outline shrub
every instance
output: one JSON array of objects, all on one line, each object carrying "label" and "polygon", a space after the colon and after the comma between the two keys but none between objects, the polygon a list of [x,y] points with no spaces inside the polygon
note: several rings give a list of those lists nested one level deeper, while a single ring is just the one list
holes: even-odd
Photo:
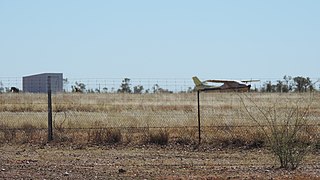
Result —
[{"label": "shrub", "polygon": [[7,125],[3,124],[0,124],[0,142],[11,142],[15,140],[16,138],[16,130],[14,129],[10,129]]},{"label": "shrub", "polygon": [[24,143],[35,142],[37,138],[38,139],[40,138],[36,132],[37,128],[37,127],[29,123],[26,122],[22,124],[21,128],[24,135],[23,140]]},{"label": "shrub", "polygon": [[120,143],[122,140],[122,135],[120,130],[118,129],[106,128],[102,128],[104,129],[95,129],[89,132],[89,134],[88,141],[92,143],[101,145],[108,144],[113,144]]},{"label": "shrub", "polygon": [[176,136],[174,142],[179,145],[190,145],[195,144],[199,141],[195,138],[197,137],[197,129],[195,128],[185,127],[183,128],[173,129],[174,132],[171,133]]},{"label": "shrub", "polygon": [[167,145],[169,141],[169,135],[168,131],[164,130],[160,129],[162,130],[149,132],[149,135],[148,142],[154,144],[163,145]]},{"label": "shrub", "polygon": [[298,167],[308,151],[311,144],[311,137],[305,132],[305,128],[308,123],[308,116],[309,110],[311,103],[312,97],[306,102],[301,99],[293,104],[286,102],[273,102],[271,106],[264,106],[266,109],[261,108],[258,104],[251,99],[247,97],[246,98],[254,105],[250,107],[246,105],[243,98],[241,98],[245,110],[249,116],[251,120],[255,122],[258,126],[265,136],[270,146],[272,152],[278,159],[280,163],[280,168],[291,169],[295,169]]}]

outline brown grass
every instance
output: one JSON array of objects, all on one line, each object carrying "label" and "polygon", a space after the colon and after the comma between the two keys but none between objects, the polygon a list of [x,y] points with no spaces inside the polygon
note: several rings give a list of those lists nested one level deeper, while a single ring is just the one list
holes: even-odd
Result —
[{"label": "brown grass", "polygon": [[[42,94],[0,94],[0,162],[0,178],[7,179],[44,179],[104,179],[108,178],[115,179],[315,179],[319,178],[320,120],[320,94],[315,94],[307,117],[308,123],[299,132],[300,141],[313,143],[317,150],[310,153],[303,159],[303,164],[295,172],[276,168],[280,166],[275,156],[269,150],[270,146],[258,125],[248,117],[241,101],[245,94],[221,93],[201,93],[201,130],[202,144],[198,147],[197,111],[196,94],[57,94],[53,96],[54,142],[47,144],[47,96]],[[297,105],[303,107],[308,104],[309,94],[268,94],[250,93],[245,95],[252,99],[263,111],[269,111],[276,103],[278,112],[285,113]],[[266,132],[270,131],[256,110],[254,102],[246,101],[246,106],[257,118]]]},{"label": "brown grass", "polygon": [[[54,94],[52,99],[53,103],[54,137],[56,141],[78,143],[113,144],[111,143],[142,144],[146,138],[146,130],[150,132],[159,132],[159,128],[165,131],[168,139],[166,143],[183,144],[197,144],[198,139],[196,94],[192,93],[188,94],[71,94]],[[236,146],[255,147],[265,146],[265,141],[257,127],[245,113],[241,100],[242,94],[230,93],[201,93],[201,108],[202,142],[215,146],[232,147]],[[47,113],[47,96],[43,94],[0,94],[0,142],[38,142],[42,143],[46,141]],[[265,110],[277,103],[280,109],[290,108],[300,102],[302,106],[306,102],[310,94],[274,94],[251,93],[245,94]],[[320,95],[315,93],[308,118],[308,123],[312,125],[306,127],[305,134],[314,138],[319,143]],[[250,109],[255,105],[247,101],[247,105]],[[119,136],[112,139],[108,140],[106,136]],[[117,131],[108,132],[112,129]]]}]

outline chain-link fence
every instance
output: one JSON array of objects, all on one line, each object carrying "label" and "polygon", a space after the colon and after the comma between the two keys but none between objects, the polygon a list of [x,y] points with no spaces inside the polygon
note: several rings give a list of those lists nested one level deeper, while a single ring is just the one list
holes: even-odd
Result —
[{"label": "chain-link fence", "polygon": [[[75,91],[75,88],[80,88],[83,92],[92,93],[115,93],[122,89],[121,85],[126,79],[129,81],[126,81],[130,87],[133,94],[135,87],[137,93],[142,93],[165,92],[171,92],[175,93],[180,92],[185,92],[192,91],[194,84],[190,76],[190,78],[124,78],[63,78],[62,83],[64,93],[65,92],[70,92]],[[286,79],[276,78],[257,78],[261,81],[251,83],[251,89],[259,91],[266,90],[268,85],[270,85],[271,91],[279,91],[287,85],[294,89],[296,85],[293,79],[295,77],[286,76]],[[11,87],[15,87],[21,91],[23,88],[23,78],[19,77],[0,77],[0,93],[10,92]],[[320,78],[313,77],[307,79],[308,86],[312,86],[312,89],[320,90]],[[39,80],[33,80],[35,85],[39,84]],[[249,80],[251,79],[237,77],[236,79],[244,79]],[[45,75],[50,73],[44,73]],[[209,78],[203,78],[204,80]]]},{"label": "chain-link fence", "polygon": [[[151,137],[158,135],[166,141],[177,143],[197,143],[199,137],[197,93],[192,91],[193,87],[191,82],[184,80],[161,80],[152,81],[152,79],[133,81],[118,80],[96,80],[97,83],[92,83],[92,80],[84,81],[78,81],[64,92],[52,93],[52,113],[54,140],[72,142],[90,142],[97,143],[122,141],[128,143],[133,143],[149,141]],[[266,118],[266,114],[279,120],[289,118],[289,113],[297,113],[306,110],[305,119],[304,128],[303,133],[319,143],[320,122],[319,93],[313,93],[222,93],[218,92],[212,93],[200,92],[200,116],[201,125],[200,130],[202,142],[228,146],[232,145],[259,146],[263,141],[263,131],[271,125]],[[0,94],[0,141],[5,142],[47,142],[48,115],[48,93],[14,93],[8,92]],[[140,86],[144,86],[143,90],[134,89]],[[295,126],[294,122],[288,126]],[[81,91],[76,91],[78,87]],[[105,84],[99,82],[105,81]],[[81,83],[85,84],[84,88]]]}]

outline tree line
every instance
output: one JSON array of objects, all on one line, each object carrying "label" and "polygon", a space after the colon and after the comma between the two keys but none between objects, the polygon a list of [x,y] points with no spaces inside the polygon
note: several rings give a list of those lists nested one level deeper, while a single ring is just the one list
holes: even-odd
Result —
[{"label": "tree line", "polygon": [[[267,81],[263,83],[262,87],[253,89],[252,91],[259,92],[264,92],[271,93],[275,92],[279,93],[300,92],[300,93],[305,92],[319,91],[320,87],[316,87],[316,83],[320,82],[318,80],[314,82],[308,77],[298,76],[294,77],[285,75],[282,79],[278,80],[275,82]],[[113,88],[109,89],[107,87],[91,89],[87,89],[86,83],[80,82],[75,82],[75,84],[71,86],[71,92],[84,93],[131,93],[135,94],[150,93],[173,93],[173,91],[162,87],[158,84],[154,84],[151,89],[145,89],[143,85],[136,85],[132,87],[131,80],[130,78],[124,78],[120,84],[118,89]],[[13,90],[16,87],[4,87],[2,82],[0,80],[0,93],[11,92],[17,92]],[[181,91],[178,93],[190,93],[195,91],[194,87],[188,87],[186,91]],[[70,84],[66,77],[63,81],[64,86]]]},{"label": "tree line", "polygon": [[[294,77],[285,75],[282,79],[275,82],[268,81],[264,82],[260,89],[256,88],[253,91],[257,92],[272,93],[276,92],[279,93],[300,92],[298,93],[315,91],[317,90],[315,86],[319,80],[314,82],[308,77],[298,76]],[[157,84],[154,84],[151,89],[144,89],[143,85],[137,85],[132,87],[131,80],[130,78],[124,78],[121,83],[118,89],[116,91],[114,88],[110,90],[105,87],[101,89],[96,88],[95,90],[91,89],[86,90],[86,84],[76,82],[75,85],[71,86],[72,92],[103,93],[113,92],[114,93],[131,93],[135,94],[150,93],[172,93],[174,92],[161,87]],[[195,91],[194,87],[188,87],[187,91],[182,91],[179,93],[190,93]]]},{"label": "tree line", "polygon": [[131,93],[135,94],[150,93],[172,93],[174,92],[169,90],[161,87],[157,84],[154,84],[151,90],[149,89],[144,89],[143,85],[137,85],[132,88],[131,79],[129,78],[124,78],[121,83],[119,89],[116,90],[112,89],[109,91],[109,89],[105,87],[101,90],[100,88],[92,89],[86,89],[86,85],[83,83],[76,82],[74,83],[76,84],[71,86],[72,92],[87,93],[106,93],[110,92],[110,91],[115,93],[126,93],[131,94]]},{"label": "tree line", "polygon": [[314,82],[308,77],[299,76],[295,77],[285,75],[282,80],[277,80],[275,84],[271,84],[273,83],[270,81],[265,82],[263,86],[260,90],[262,92],[277,92],[281,93],[296,92],[308,92],[315,91],[316,89],[315,85],[319,80]]}]

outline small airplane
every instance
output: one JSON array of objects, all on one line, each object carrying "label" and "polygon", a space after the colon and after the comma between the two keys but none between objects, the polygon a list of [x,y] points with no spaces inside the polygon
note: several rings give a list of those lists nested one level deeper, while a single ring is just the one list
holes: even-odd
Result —
[{"label": "small airplane", "polygon": [[[251,87],[251,85],[247,83],[252,82],[257,82],[261,80],[240,80],[242,81],[236,80],[208,80],[201,82],[198,77],[194,76],[192,78],[195,84],[195,89],[198,91],[219,91],[223,92],[226,91],[231,92],[229,91],[242,92],[249,92]],[[223,83],[223,85],[219,86],[208,85],[208,81],[210,83]]]}]

